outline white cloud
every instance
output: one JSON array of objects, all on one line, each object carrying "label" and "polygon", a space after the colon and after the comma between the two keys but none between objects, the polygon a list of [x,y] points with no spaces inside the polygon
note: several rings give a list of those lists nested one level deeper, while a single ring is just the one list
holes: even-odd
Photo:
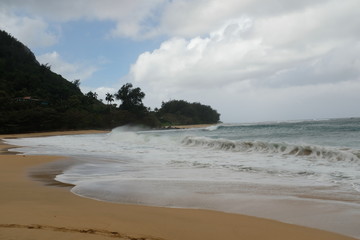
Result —
[{"label": "white cloud", "polygon": [[[60,1],[38,0],[2,0],[0,4],[0,8],[6,9],[11,12],[21,11],[34,16],[40,16],[45,19],[60,23],[78,20],[89,20],[112,21],[116,26],[108,32],[111,36],[120,37],[127,37],[137,39],[144,39],[160,35],[192,38],[198,36],[203,36],[214,30],[219,28],[230,19],[236,19],[245,16],[264,20],[263,24],[259,24],[259,28],[267,28],[267,32],[279,40],[282,28],[293,28],[284,32],[294,35],[300,27],[300,33],[305,28],[309,30],[313,29],[325,19],[329,20],[327,28],[322,29],[331,32],[345,30],[354,24],[342,24],[342,28],[337,28],[337,20],[346,21],[350,18],[357,16],[357,10],[359,6],[358,0],[349,0],[342,2],[335,0],[322,0],[314,1],[306,0],[300,1],[278,0],[269,0],[265,3],[261,0],[225,0],[221,1],[215,0],[177,0],[173,1],[167,0],[105,0],[101,1],[95,0],[79,0],[75,1],[67,0]],[[302,25],[293,22],[298,14],[300,18]],[[268,29],[266,25],[277,26],[277,28]],[[335,23],[331,18],[338,13]],[[279,15],[283,18],[273,18]],[[351,21],[360,21],[355,18]],[[265,29],[260,29],[263,34]],[[343,14],[345,9],[347,14]],[[286,39],[286,35],[281,35]]]},{"label": "white cloud", "polygon": [[93,66],[86,65],[81,63],[71,63],[67,62],[61,58],[61,57],[56,51],[52,51],[54,52],[44,54],[39,56],[37,56],[37,60],[42,64],[48,64],[50,65],[52,70],[57,73],[60,74],[65,78],[70,81],[76,80],[77,79],[81,79],[79,80],[84,81],[92,76],[97,70],[97,68]]},{"label": "white cloud", "polygon": [[223,92],[222,96],[227,96],[212,101],[211,104],[223,110],[223,121],[239,121],[239,119],[244,122],[271,120],[281,120],[310,119],[359,116],[359,111],[357,105],[359,98],[358,93],[360,90],[360,81],[354,82],[349,81],[336,84],[329,83],[320,85],[290,86],[292,87],[271,89],[267,88],[252,89],[246,92],[236,93],[236,89],[229,92]]},{"label": "white cloud", "polygon": [[0,10],[0,28],[10,33],[20,41],[26,45],[31,48],[40,47],[47,47],[55,44],[58,40],[55,34],[48,31],[48,24],[41,19],[36,17],[16,16],[15,14],[9,13],[4,10]]},{"label": "white cloud", "polygon": [[[206,34],[222,25],[229,19],[248,15],[253,16],[267,16],[272,14],[298,10],[310,5],[317,5],[312,1],[304,1],[272,0],[267,1],[265,5],[262,0],[225,0],[221,1],[215,0],[177,0],[173,1],[167,0],[105,0],[101,1],[95,0],[79,0],[75,1],[69,0],[58,1],[40,0],[4,0],[0,3],[0,7],[13,11],[18,10],[56,22],[67,22],[77,20],[89,20],[112,21],[115,23],[115,27],[110,31],[110,35],[118,37],[128,37],[138,39],[148,38],[160,35],[184,37],[193,37]],[[321,2],[325,0],[320,0],[316,2]]]},{"label": "white cloud", "polygon": [[[316,1],[304,0],[300,1],[278,0],[268,0],[265,2],[261,0],[244,0],[240,1],[236,0],[225,0],[221,1],[215,0],[177,0],[175,1],[168,1],[161,16],[159,21],[158,32],[172,36],[192,37],[200,35],[205,35],[210,32],[215,28],[219,28],[223,24],[230,19],[238,18],[244,16],[248,16],[256,18],[271,18],[274,16],[279,16],[299,12],[319,6],[323,7],[323,3],[332,2],[332,0],[320,0]],[[356,3],[356,0],[350,0],[352,3]],[[184,17],[184,13],[186,13],[186,17]]]},{"label": "white cloud", "polygon": [[0,2],[0,8],[6,9],[11,12],[18,12],[20,11],[33,16],[40,16],[48,21],[60,23],[79,20],[111,21],[115,23],[115,27],[109,31],[109,35],[117,37],[144,38],[149,35],[149,21],[156,21],[157,17],[155,13],[156,8],[161,6],[165,0],[124,0],[120,1],[116,0],[104,0],[100,1],[96,0],[79,0],[75,1],[69,0],[56,1],[42,0],[10,0],[12,1],[6,0]]},{"label": "white cloud", "polygon": [[[128,77],[148,93],[146,102],[153,106],[158,106],[162,100],[180,98],[203,102],[217,106],[219,110],[223,109],[223,116],[228,122],[239,113],[231,112],[236,109],[247,114],[242,119],[248,118],[254,120],[274,118],[285,119],[291,118],[326,117],[342,112],[351,115],[360,115],[353,103],[360,101],[360,95],[354,94],[359,90],[360,72],[360,30],[360,22],[357,17],[356,6],[360,8],[360,3],[355,1],[343,2],[327,1],[322,4],[307,6],[278,14],[261,14],[229,20],[205,36],[187,39],[178,37],[167,40],[155,51],[142,53],[132,66]],[[327,105],[339,106],[338,112]],[[349,106],[349,110],[344,110],[344,106]],[[341,94],[336,93],[340,90]]]}]

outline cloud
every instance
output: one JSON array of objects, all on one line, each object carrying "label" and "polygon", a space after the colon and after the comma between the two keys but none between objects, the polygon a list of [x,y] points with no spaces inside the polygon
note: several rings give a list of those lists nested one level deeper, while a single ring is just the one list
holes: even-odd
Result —
[{"label": "cloud", "polygon": [[[292,86],[284,88],[251,88],[246,91],[239,92],[235,85],[233,89],[223,88],[219,91],[211,91],[206,99],[210,99],[209,104],[221,110],[223,122],[233,122],[240,121],[244,122],[263,121],[293,120],[298,119],[314,119],[344,117],[352,117],[359,116],[359,111],[356,104],[359,100],[358,92],[360,91],[360,81],[349,81],[335,84],[329,83],[318,85],[314,85]],[[208,91],[201,91],[198,95],[205,94]]]},{"label": "cloud", "polygon": [[44,54],[39,56],[37,56],[37,60],[42,64],[49,64],[54,72],[61,74],[63,77],[70,81],[72,81],[76,79],[80,79],[82,81],[87,81],[85,80],[89,78],[98,70],[97,68],[93,66],[89,66],[81,63],[71,63],[67,62],[61,58],[61,57],[56,51],[52,51],[54,52]]},{"label": "cloud", "polygon": [[[144,39],[159,36],[193,37],[206,34],[222,25],[230,18],[238,18],[242,16],[267,16],[302,9],[309,6],[318,4],[311,1],[304,1],[272,0],[267,1],[266,5],[261,0],[245,0],[241,1],[233,0],[225,0],[220,2],[216,0],[178,0],[174,1],[166,0],[105,0],[101,1],[95,0],[79,0],[75,1],[67,0],[59,1],[37,0],[5,0],[0,3],[1,8],[14,12],[22,11],[30,15],[41,16],[45,19],[58,23],[81,20],[112,21],[116,25],[109,32],[109,36],[120,37],[126,37],[136,39]],[[322,2],[325,0],[320,0],[316,2]]]},{"label": "cloud", "polygon": [[26,45],[31,48],[42,47],[47,47],[55,44],[58,40],[57,36],[53,33],[48,30],[48,24],[41,19],[36,17],[18,16],[12,13],[7,12],[4,10],[0,10],[0,28],[10,33]]},{"label": "cloud", "polygon": [[76,1],[66,0],[60,1],[36,0],[30,0],[26,1],[22,0],[5,0],[0,3],[0,8],[6,9],[14,15],[20,11],[31,16],[41,16],[43,20],[59,23],[82,20],[95,21],[109,21],[114,22],[114,28],[109,31],[108,35],[115,37],[125,37],[138,39],[147,37],[149,33],[149,22],[156,21],[156,11],[166,0],[149,0],[145,1],[141,0],[124,0],[120,1],[116,0],[105,0],[101,1],[95,0],[80,0]]},{"label": "cloud", "polygon": [[[214,30],[214,28],[218,28],[230,19],[234,19],[245,16],[256,18],[270,18],[274,16],[279,16],[299,12],[319,6],[323,6],[322,4],[333,1],[326,0],[312,1],[308,0],[300,1],[276,0],[269,0],[265,3],[261,0],[244,0],[240,1],[236,0],[226,0],[222,1],[214,0],[178,0],[176,1],[169,1],[165,4],[163,12],[159,17],[157,32],[165,35],[191,38],[197,36],[205,35]],[[184,13],[186,13],[186,17],[184,17]]]},{"label": "cloud", "polygon": [[[300,33],[305,29],[316,29],[317,20],[330,19],[327,31],[344,31],[354,24],[346,24],[339,28],[333,28],[339,24],[331,20],[327,15],[332,16],[338,12],[337,20],[345,21],[357,15],[359,4],[357,0],[348,0],[344,3],[334,0],[323,0],[313,1],[307,0],[299,1],[277,0],[269,0],[265,3],[260,0],[225,0],[221,1],[215,0],[177,0],[173,1],[167,0],[105,0],[101,1],[95,0],[79,0],[75,1],[67,0],[60,1],[32,0],[3,0],[0,4],[1,8],[13,13],[20,11],[32,16],[40,16],[44,19],[59,23],[81,20],[98,21],[110,21],[114,23],[114,27],[110,29],[108,35],[115,37],[123,37],[137,39],[144,39],[161,36],[192,38],[206,35],[210,32],[221,27],[230,19],[236,19],[242,17],[249,17],[264,20],[263,24],[259,24],[259,31],[265,34],[265,29],[268,25],[275,26],[274,21],[278,21],[278,28],[268,29],[268,34],[276,35],[273,31],[279,32],[283,27],[293,28],[293,32],[285,31],[290,34],[296,34],[297,29],[291,27],[300,27]],[[302,26],[292,22],[297,13],[303,17]],[[351,15],[343,15],[344,9]],[[284,16],[277,19],[273,16]],[[292,16],[290,20],[286,18]],[[360,21],[355,19],[351,21]]]},{"label": "cloud", "polygon": [[[234,109],[240,109],[254,120],[262,118],[266,119],[267,113],[272,112],[272,116],[284,119],[311,116],[330,116],[334,110],[327,106],[330,102],[335,106],[341,106],[339,112],[346,112],[341,108],[359,101],[360,97],[356,95],[354,89],[359,90],[360,72],[360,30],[360,23],[355,9],[360,6],[357,1],[342,2],[324,1],[323,4],[307,5],[282,11],[278,14],[258,13],[228,20],[208,34],[191,38],[175,37],[163,42],[158,49],[141,54],[131,68],[128,78],[147,92],[147,103],[157,107],[161,101],[178,98],[204,102],[224,109],[223,116],[230,122]],[[360,115],[355,106],[348,110],[348,114]],[[336,94],[336,89],[342,89],[342,95]],[[329,96],[343,97],[336,100]],[[205,9],[205,16],[209,13]]]}]

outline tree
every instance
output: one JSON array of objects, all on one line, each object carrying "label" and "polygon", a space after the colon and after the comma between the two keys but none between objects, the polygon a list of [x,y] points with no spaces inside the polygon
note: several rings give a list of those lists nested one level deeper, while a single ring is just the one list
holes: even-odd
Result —
[{"label": "tree", "polygon": [[105,99],[108,103],[109,106],[114,100],[114,95],[109,93],[106,93],[106,98]]},{"label": "tree", "polygon": [[94,103],[95,101],[96,99],[97,101],[98,94],[95,92],[90,91],[84,95],[88,98],[88,102],[90,103]]},{"label": "tree", "polygon": [[45,68],[43,69],[51,70],[51,65],[48,63],[44,64],[42,64],[41,67]]},{"label": "tree", "polygon": [[94,93],[91,91],[89,91],[89,92],[85,94],[88,98],[93,99],[97,99],[98,94],[95,92]]},{"label": "tree", "polygon": [[71,82],[72,83],[79,89],[80,89],[80,79],[77,79]]},{"label": "tree", "polygon": [[141,91],[140,87],[134,88],[133,89],[133,85],[131,83],[127,83],[121,87],[116,94],[114,94],[115,98],[122,101],[121,106],[120,104],[119,109],[124,110],[132,111],[133,112],[137,112],[146,111],[146,107],[143,105],[142,100],[145,96],[145,93]]}]

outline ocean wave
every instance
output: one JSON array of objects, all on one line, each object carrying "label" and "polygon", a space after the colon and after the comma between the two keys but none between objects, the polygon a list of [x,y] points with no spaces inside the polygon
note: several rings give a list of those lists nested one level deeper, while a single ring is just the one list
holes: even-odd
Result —
[{"label": "ocean wave", "polygon": [[203,130],[208,131],[216,131],[217,130],[222,126],[218,125],[215,125],[207,127]]},{"label": "ocean wave", "polygon": [[182,141],[183,146],[202,147],[217,150],[236,152],[246,152],[270,154],[276,154],[285,156],[287,155],[292,156],[307,157],[313,159],[325,159],[329,161],[336,162],[342,161],[351,162],[355,162],[360,163],[360,152],[353,151],[350,149],[339,149],[335,148],[325,147],[310,145],[296,145],[284,143],[277,143],[258,141],[238,141],[223,139],[215,139],[204,137],[198,137],[186,136]]},{"label": "ocean wave", "polygon": [[124,146],[145,146],[152,147],[164,145],[171,143],[173,140],[173,136],[168,134],[163,133],[169,133],[170,130],[164,131],[150,131],[146,129],[138,127],[126,126],[122,126],[124,127],[119,127],[114,129],[109,133],[107,135],[106,139],[119,145]]}]

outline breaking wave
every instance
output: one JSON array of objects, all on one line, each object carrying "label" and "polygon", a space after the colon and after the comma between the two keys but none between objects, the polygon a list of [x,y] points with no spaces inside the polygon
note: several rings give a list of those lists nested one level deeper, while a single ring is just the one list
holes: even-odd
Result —
[{"label": "breaking wave", "polygon": [[204,130],[209,131],[215,131],[217,130],[222,126],[218,125],[213,125],[215,126],[210,126],[205,128]]},{"label": "breaking wave", "polygon": [[192,137],[188,136],[182,140],[182,144],[186,146],[198,147],[202,147],[217,150],[236,152],[262,153],[267,154],[291,155],[295,156],[306,157],[313,159],[325,159],[329,161],[336,162],[340,161],[355,162],[360,162],[360,152],[356,151],[351,151],[351,149],[340,149],[327,147],[323,147],[311,145],[293,145],[285,143],[277,143],[258,141],[236,141],[224,139],[215,139],[204,137]]}]

